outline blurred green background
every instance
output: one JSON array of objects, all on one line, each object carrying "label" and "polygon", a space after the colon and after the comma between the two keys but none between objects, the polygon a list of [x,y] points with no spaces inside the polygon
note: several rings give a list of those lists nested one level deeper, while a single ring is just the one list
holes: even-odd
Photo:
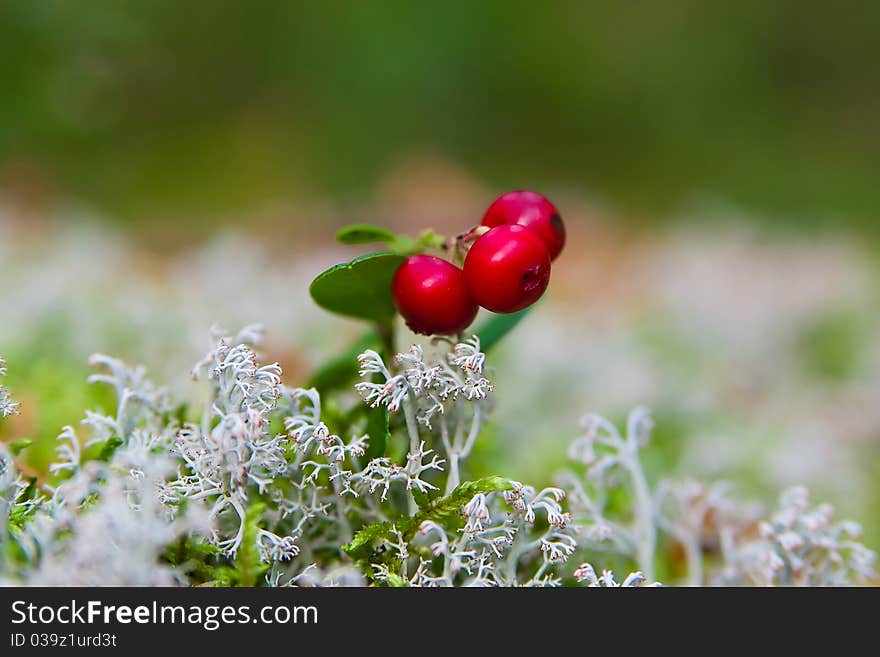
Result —
[{"label": "blurred green background", "polygon": [[664,219],[695,199],[721,198],[766,219],[796,225],[876,227],[880,195],[880,3],[845,1],[833,4],[800,1],[678,2],[334,2],[107,0],[77,3],[60,0],[4,0],[0,5],[0,185],[17,194],[75,197],[117,219],[154,222],[221,218],[277,199],[326,197],[357,203],[382,173],[412,152],[431,152],[455,162],[494,187],[566,185],[619,209],[623,218],[645,221]]}]

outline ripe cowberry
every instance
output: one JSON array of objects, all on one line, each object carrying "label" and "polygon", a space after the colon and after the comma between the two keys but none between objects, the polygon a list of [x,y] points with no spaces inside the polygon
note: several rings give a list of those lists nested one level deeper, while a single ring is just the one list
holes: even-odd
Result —
[{"label": "ripe cowberry", "polygon": [[506,224],[517,224],[533,230],[541,238],[549,252],[551,260],[555,260],[564,247],[566,235],[564,225],[556,207],[544,196],[535,192],[523,190],[505,193],[490,205],[481,222],[485,226],[494,227]]},{"label": "ripe cowberry", "polygon": [[446,260],[426,255],[415,255],[406,259],[396,271],[392,281],[392,294],[395,305],[411,330],[422,335],[459,333],[470,325],[478,312],[478,306],[468,295],[462,270]]},{"label": "ripe cowberry", "polygon": [[549,282],[551,266],[549,253],[542,240],[527,228],[514,224],[494,227],[476,240],[467,254],[464,265],[464,276],[468,292],[474,301],[493,312],[510,313],[524,309],[536,301],[544,292]]}]

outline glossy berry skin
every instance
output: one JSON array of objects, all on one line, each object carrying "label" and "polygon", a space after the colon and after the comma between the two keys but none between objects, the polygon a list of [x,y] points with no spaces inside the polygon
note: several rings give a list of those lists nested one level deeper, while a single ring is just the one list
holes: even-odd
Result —
[{"label": "glossy berry skin", "polygon": [[415,255],[406,259],[396,271],[392,281],[392,294],[395,305],[411,330],[423,334],[449,334],[461,332],[472,323],[478,311],[478,306],[468,295],[462,270],[446,260],[426,255]]},{"label": "glossy berry skin", "polygon": [[519,190],[503,194],[490,205],[481,222],[485,226],[494,227],[506,224],[517,224],[530,229],[540,236],[550,254],[551,260],[555,260],[564,247],[566,236],[565,228],[559,212],[555,206],[544,196],[535,192],[524,190]]},{"label": "glossy berry skin", "polygon": [[528,307],[540,298],[547,287],[550,278],[551,264],[549,253],[542,240],[529,229],[515,224],[507,224],[493,228],[476,240],[467,254],[464,265],[464,274],[468,293],[479,305],[497,313],[513,313]]}]

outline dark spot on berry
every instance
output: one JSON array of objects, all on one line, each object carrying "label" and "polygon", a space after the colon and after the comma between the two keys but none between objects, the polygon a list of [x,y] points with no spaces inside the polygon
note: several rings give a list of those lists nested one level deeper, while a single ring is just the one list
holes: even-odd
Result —
[{"label": "dark spot on berry", "polygon": [[558,213],[555,213],[549,218],[555,230],[563,230],[563,223],[561,217]]},{"label": "dark spot on berry", "polygon": [[534,266],[524,270],[522,277],[522,289],[527,292],[532,291],[540,285],[539,276],[539,266]]}]

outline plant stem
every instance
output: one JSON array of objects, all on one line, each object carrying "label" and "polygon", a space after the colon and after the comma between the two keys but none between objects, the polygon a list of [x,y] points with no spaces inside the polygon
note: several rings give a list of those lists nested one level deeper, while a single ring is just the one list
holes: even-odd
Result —
[{"label": "plant stem", "polygon": [[695,533],[691,533],[685,542],[685,546],[688,569],[688,578],[687,576],[688,585],[694,587],[699,587],[703,585],[702,564],[702,552],[700,542],[699,534]]},{"label": "plant stem", "polygon": [[460,483],[459,455],[456,451],[449,454],[449,474],[444,495],[449,495]]},{"label": "plant stem", "polygon": [[[408,433],[410,445],[409,454],[415,456],[419,449],[420,442],[414,408],[408,393],[403,402],[404,415]],[[418,506],[411,491],[408,491],[410,514],[413,515],[418,512]],[[418,474],[414,469],[419,467],[420,463],[410,461],[409,466],[411,475]]]},{"label": "plant stem", "polygon": [[450,464],[445,491],[446,495],[450,494],[453,489],[458,486],[460,476],[459,471],[459,459],[458,454],[450,439],[448,426],[445,415],[441,415],[440,420],[440,427],[441,439]]},{"label": "plant stem", "polygon": [[336,504],[338,522],[340,527],[340,532],[343,537],[344,542],[347,543],[351,541],[353,535],[351,525],[346,515],[346,505],[341,503],[344,498],[339,480],[334,478],[332,483],[335,493],[341,502]]},{"label": "plant stem", "polygon": [[385,362],[390,365],[395,355],[395,329],[393,319],[385,322],[378,322],[376,325],[376,331],[380,341],[382,354],[380,354]]},{"label": "plant stem", "polygon": [[653,565],[656,541],[656,528],[654,524],[652,498],[643,472],[638,457],[628,454],[624,463],[631,477],[635,499],[635,507],[637,564],[648,580],[654,580]]}]

